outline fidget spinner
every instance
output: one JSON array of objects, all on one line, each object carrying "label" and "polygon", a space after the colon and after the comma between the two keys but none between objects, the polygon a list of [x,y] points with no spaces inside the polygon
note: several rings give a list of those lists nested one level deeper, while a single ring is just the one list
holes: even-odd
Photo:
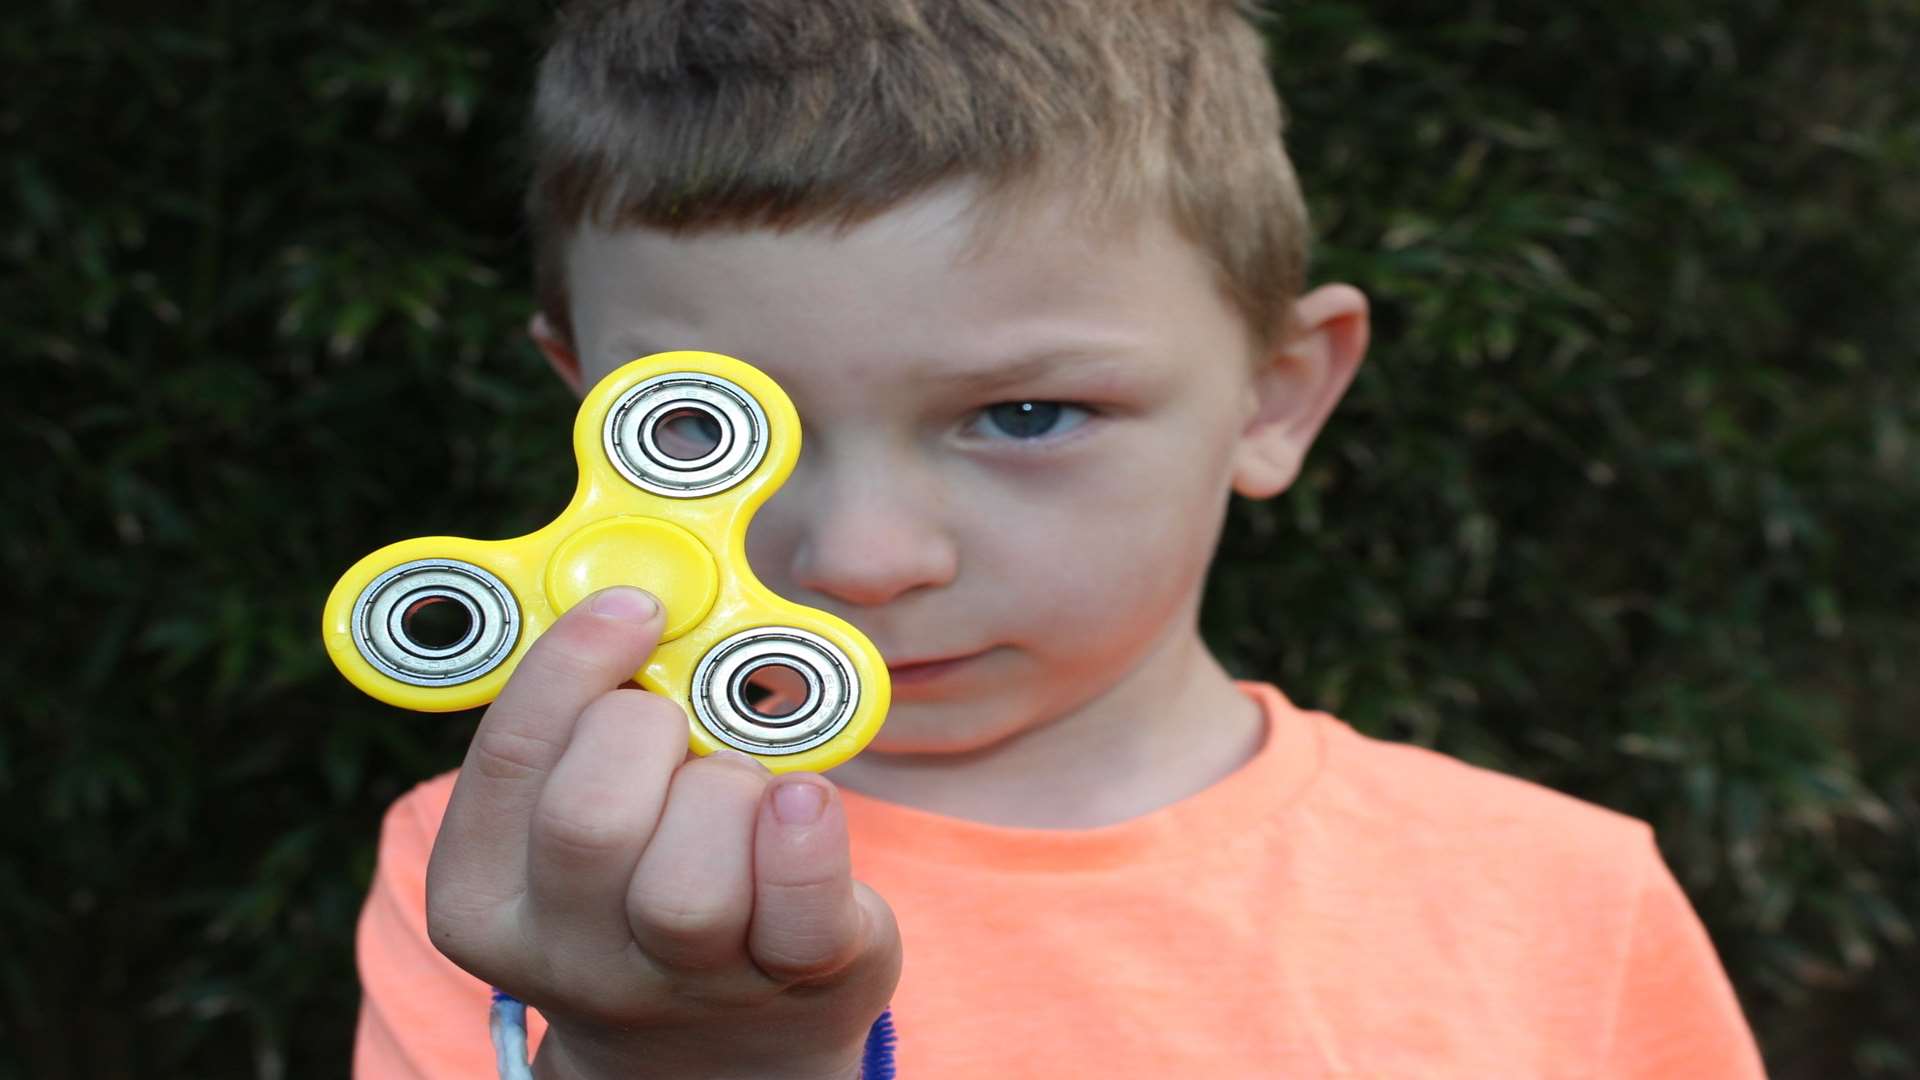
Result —
[{"label": "fidget spinner", "polygon": [[661,599],[667,621],[658,647],[634,680],[677,703],[688,713],[691,749],[703,755],[728,746],[753,755],[774,771],[826,770],[864,749],[885,719],[891,690],[884,659],[858,630],[832,614],[786,601],[758,582],[746,559],[745,538],[752,515],[788,479],[799,454],[801,431],[796,410],[776,382],[744,362],[714,353],[676,350],[635,360],[608,375],[585,397],[573,427],[579,482],[571,503],[555,520],[532,534],[497,542],[434,536],[390,544],[361,559],[335,584],[326,606],[322,633],[334,664],[356,687],[387,703],[419,711],[453,711],[493,701],[532,642],[575,602],[616,583],[643,587]]}]

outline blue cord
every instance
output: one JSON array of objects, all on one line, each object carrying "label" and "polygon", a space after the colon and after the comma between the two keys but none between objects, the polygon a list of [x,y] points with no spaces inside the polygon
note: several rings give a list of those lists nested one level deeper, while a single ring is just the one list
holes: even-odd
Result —
[{"label": "blue cord", "polygon": [[498,1080],[533,1080],[528,1054],[526,1020],[526,1006],[520,1000],[494,987],[489,1020],[490,1035],[495,1051]]},{"label": "blue cord", "polygon": [[895,1080],[894,1052],[897,1039],[890,1011],[887,1007],[870,1028],[863,1053],[860,1080]]},{"label": "blue cord", "polygon": [[[528,1055],[525,1005],[520,1000],[501,990],[493,988],[489,1022],[490,1035],[495,1049],[497,1072],[500,1080],[533,1080]],[[895,1080],[894,1052],[897,1039],[889,1007],[874,1022],[868,1033],[862,1057],[860,1080]]]}]

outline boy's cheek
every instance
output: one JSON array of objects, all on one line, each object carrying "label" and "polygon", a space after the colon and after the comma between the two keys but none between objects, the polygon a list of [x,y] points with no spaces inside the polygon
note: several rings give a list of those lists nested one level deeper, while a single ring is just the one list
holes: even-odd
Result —
[{"label": "boy's cheek", "polygon": [[1081,550],[1061,553],[1035,566],[1038,572],[1015,600],[1021,621],[1042,650],[1076,656],[1115,638],[1134,638],[1152,630],[1168,616],[1175,598],[1195,583],[1187,570],[1153,558],[1151,553],[1092,552]]}]

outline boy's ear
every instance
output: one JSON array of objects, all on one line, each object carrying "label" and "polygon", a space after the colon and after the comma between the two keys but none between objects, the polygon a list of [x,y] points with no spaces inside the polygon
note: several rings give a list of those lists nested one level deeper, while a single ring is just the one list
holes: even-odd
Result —
[{"label": "boy's ear", "polygon": [[1314,289],[1297,300],[1290,333],[1270,349],[1255,376],[1253,412],[1243,428],[1234,460],[1233,485],[1235,492],[1251,498],[1269,498],[1287,489],[1297,477],[1308,449],[1351,382],[1363,358],[1369,338],[1368,302],[1360,291],[1348,285],[1332,284]]},{"label": "boy's ear", "polygon": [[544,313],[535,313],[528,322],[528,335],[554,371],[576,397],[583,393],[583,378],[578,357],[571,343],[561,335]]}]

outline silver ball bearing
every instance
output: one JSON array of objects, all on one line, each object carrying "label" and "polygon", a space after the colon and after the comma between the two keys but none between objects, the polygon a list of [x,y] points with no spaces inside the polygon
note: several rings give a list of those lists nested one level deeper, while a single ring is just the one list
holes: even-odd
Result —
[{"label": "silver ball bearing", "polygon": [[[427,559],[402,564],[379,575],[362,591],[355,604],[353,616],[354,643],[365,660],[394,679],[417,686],[447,686],[473,681],[495,668],[511,654],[520,631],[519,604],[501,580],[485,569],[459,560]],[[454,605],[454,632],[444,640],[432,640],[420,634],[416,621],[423,611],[439,605]]]},{"label": "silver ball bearing", "polygon": [[[792,627],[759,627],[736,633],[713,647],[696,667],[690,697],[698,722],[724,744],[751,754],[781,755],[798,753],[826,742],[842,731],[853,716],[859,701],[859,687],[850,661],[840,649],[818,635]],[[806,689],[800,698],[777,715],[758,708],[750,691],[757,674],[771,667],[798,674]]]},{"label": "silver ball bearing", "polygon": [[[758,467],[768,451],[768,418],[756,399],[731,381],[702,373],[678,372],[655,376],[627,389],[609,409],[603,431],[603,443],[610,462],[628,480],[648,492],[675,498],[693,498],[716,494],[741,482]],[[663,425],[686,419],[714,427],[718,433],[709,446],[703,441],[690,448],[671,445]]]}]

